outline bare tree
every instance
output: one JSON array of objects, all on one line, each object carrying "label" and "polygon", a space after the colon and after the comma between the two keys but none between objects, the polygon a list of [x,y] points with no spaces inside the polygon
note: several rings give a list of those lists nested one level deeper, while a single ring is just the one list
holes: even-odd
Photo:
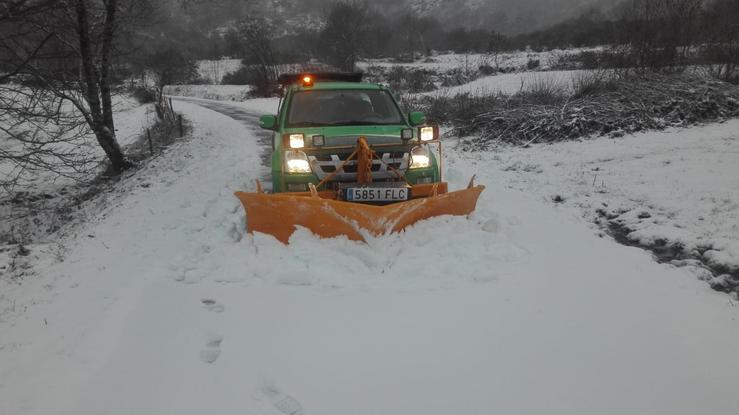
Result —
[{"label": "bare tree", "polygon": [[[70,141],[70,130],[63,121],[78,117],[77,125],[85,124],[107,156],[114,171],[121,172],[130,166],[116,140],[112,99],[112,60],[115,53],[116,36],[122,29],[119,23],[119,12],[132,10],[137,0],[13,0],[0,8],[0,68],[4,73],[0,80],[5,82],[6,95],[26,98],[15,101],[4,99],[3,104],[7,109],[5,123],[14,126],[3,131],[9,138],[27,144],[28,131],[24,130],[19,122],[24,121],[27,128],[46,126],[36,131],[30,131],[39,145],[45,138],[50,144],[61,140]],[[59,122],[58,128],[50,127]],[[49,102],[56,104],[50,107]]]},{"label": "bare tree", "polygon": [[324,56],[329,63],[347,71],[354,71],[359,56],[369,44],[368,34],[370,30],[369,25],[371,18],[369,5],[362,1],[341,1],[332,6],[327,17],[326,25],[320,36],[320,47]]},{"label": "bare tree", "polygon": [[715,0],[708,4],[704,20],[705,30],[709,42],[709,52],[713,58],[719,65],[717,72],[718,76],[726,80],[735,80],[737,68],[739,68],[739,1],[733,0]]},{"label": "bare tree", "polygon": [[630,52],[637,67],[656,70],[668,67],[674,67],[683,64],[690,47],[695,44],[698,30],[698,24],[702,6],[702,0],[632,0],[622,8],[620,30],[618,42],[630,46]]},{"label": "bare tree", "polygon": [[243,42],[244,48],[244,55],[248,57],[244,62],[249,78],[249,84],[253,86],[255,94],[259,96],[270,96],[274,93],[278,72],[277,64],[278,60],[272,45],[271,34],[273,31],[268,22],[262,19],[256,18],[251,18],[242,22],[239,27],[239,35]]}]

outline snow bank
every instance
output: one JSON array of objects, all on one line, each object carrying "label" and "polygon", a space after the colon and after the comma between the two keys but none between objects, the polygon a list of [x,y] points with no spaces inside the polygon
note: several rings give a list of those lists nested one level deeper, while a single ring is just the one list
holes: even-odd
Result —
[{"label": "snow bank", "polygon": [[592,414],[657,413],[683,414],[731,412],[739,403],[735,388],[738,381],[739,310],[685,270],[655,263],[646,252],[599,237],[571,210],[554,208],[538,196],[516,190],[494,166],[503,163],[489,155],[448,153],[447,176],[453,189],[464,185],[474,172],[487,187],[471,219],[442,217],[415,225],[404,234],[380,237],[363,244],[340,239],[322,240],[300,230],[285,247],[266,235],[246,235],[243,211],[231,192],[254,189],[253,180],[268,171],[260,162],[258,133],[233,119],[196,105],[182,102],[176,105],[194,124],[194,138],[174,145],[137,175],[122,183],[122,192],[75,237],[65,240],[65,262],[39,267],[38,278],[13,289],[14,311],[5,311],[0,322],[0,413],[24,414],[239,413],[373,414],[380,413],[515,413]]}]

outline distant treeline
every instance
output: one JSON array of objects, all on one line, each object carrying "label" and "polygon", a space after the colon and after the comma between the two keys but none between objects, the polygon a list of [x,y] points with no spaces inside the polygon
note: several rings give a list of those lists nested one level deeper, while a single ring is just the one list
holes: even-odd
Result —
[{"label": "distant treeline", "polygon": [[[530,48],[537,51],[548,49],[608,45],[632,45],[636,47],[687,47],[695,45],[737,43],[739,12],[739,0],[628,0],[607,12],[591,10],[576,18],[555,25],[547,29],[514,36],[504,36],[492,26],[489,30],[446,27],[433,17],[419,17],[408,13],[389,18],[375,10],[371,3],[352,1],[337,2],[327,10],[324,24],[295,29],[278,36],[272,36],[272,45],[280,60],[295,62],[315,58],[325,60],[345,48],[362,57],[410,59],[429,54],[433,51],[492,53]],[[214,58],[225,56],[249,58],[245,54],[243,26],[236,26],[203,36],[189,45],[201,45],[197,55]],[[271,28],[272,33],[279,33],[283,27]],[[353,42],[353,45],[337,45],[341,42]]]}]

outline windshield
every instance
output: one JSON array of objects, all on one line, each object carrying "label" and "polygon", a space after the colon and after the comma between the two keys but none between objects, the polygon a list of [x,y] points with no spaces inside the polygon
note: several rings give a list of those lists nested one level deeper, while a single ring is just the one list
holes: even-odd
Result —
[{"label": "windshield", "polygon": [[403,123],[403,117],[397,106],[388,92],[383,90],[315,90],[311,91],[299,91],[294,94],[290,105],[287,123],[289,127],[335,126],[348,125],[395,125]]}]

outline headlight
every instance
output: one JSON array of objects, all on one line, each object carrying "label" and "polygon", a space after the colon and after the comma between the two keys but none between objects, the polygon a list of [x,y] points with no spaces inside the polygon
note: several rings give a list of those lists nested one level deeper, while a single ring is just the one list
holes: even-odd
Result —
[{"label": "headlight", "polygon": [[434,128],[432,127],[424,127],[420,128],[420,137],[421,141],[430,141],[434,140]]},{"label": "headlight", "polygon": [[431,158],[430,153],[428,147],[424,145],[415,147],[411,150],[411,163],[410,168],[412,169],[427,168],[431,166]]},{"label": "headlight", "polygon": [[304,134],[292,134],[289,136],[289,140],[290,148],[297,149],[306,147],[305,146]]},{"label": "headlight", "polygon": [[285,159],[287,171],[289,173],[310,173],[311,171],[310,165],[307,156],[304,152],[300,151],[289,151],[285,153]]}]

